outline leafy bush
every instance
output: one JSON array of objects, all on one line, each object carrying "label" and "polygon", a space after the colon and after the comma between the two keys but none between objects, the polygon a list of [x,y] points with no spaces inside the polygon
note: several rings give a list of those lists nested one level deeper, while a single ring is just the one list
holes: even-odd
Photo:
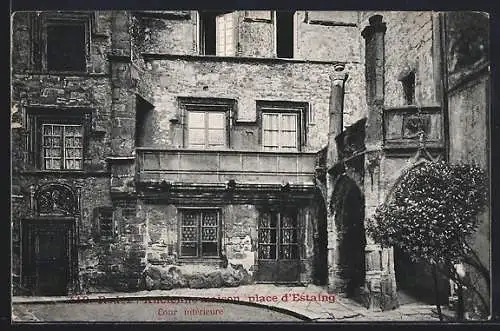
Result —
[{"label": "leafy bush", "polygon": [[378,207],[372,219],[367,221],[367,232],[375,241],[385,247],[396,246],[407,252],[413,261],[423,261],[435,264],[453,264],[462,262],[465,256],[469,254],[471,249],[468,240],[478,227],[479,221],[476,216],[484,208],[487,197],[486,175],[481,168],[465,164],[450,165],[444,162],[425,162],[408,172],[394,189],[393,194],[390,200]]}]

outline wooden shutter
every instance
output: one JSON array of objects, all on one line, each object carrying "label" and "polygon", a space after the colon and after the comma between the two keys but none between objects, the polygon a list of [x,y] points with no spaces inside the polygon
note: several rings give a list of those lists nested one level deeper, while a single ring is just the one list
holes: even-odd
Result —
[{"label": "wooden shutter", "polygon": [[237,22],[235,12],[223,14],[216,16],[216,56],[235,56],[236,52],[236,28]]}]

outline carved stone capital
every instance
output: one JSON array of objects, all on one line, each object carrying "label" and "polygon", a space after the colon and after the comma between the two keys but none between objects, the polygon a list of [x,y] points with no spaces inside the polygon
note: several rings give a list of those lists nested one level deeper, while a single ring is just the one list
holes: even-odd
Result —
[{"label": "carved stone capital", "polygon": [[344,83],[348,77],[348,75],[344,70],[345,68],[343,64],[338,64],[334,66],[334,71],[330,76],[331,81],[334,86],[343,86]]}]

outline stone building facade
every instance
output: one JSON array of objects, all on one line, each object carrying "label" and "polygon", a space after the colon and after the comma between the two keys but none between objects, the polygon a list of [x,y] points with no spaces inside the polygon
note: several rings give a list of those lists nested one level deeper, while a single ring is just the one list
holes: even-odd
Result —
[{"label": "stone building facade", "polygon": [[444,37],[441,13],[298,11],[292,13],[271,11],[95,11],[91,12],[21,12],[13,14],[12,73],[12,143],[13,269],[15,294],[47,295],[103,291],[130,291],[147,288],[230,286],[255,282],[321,284],[330,291],[360,297],[368,307],[388,309],[397,305],[397,280],[394,251],[376,246],[364,234],[364,222],[385,199],[403,171],[424,159],[445,157],[458,147],[450,138],[461,130],[446,113],[444,94],[441,41]]}]

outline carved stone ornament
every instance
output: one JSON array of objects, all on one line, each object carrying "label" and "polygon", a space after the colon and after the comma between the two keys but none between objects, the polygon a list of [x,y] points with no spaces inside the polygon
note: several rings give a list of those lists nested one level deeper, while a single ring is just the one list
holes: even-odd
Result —
[{"label": "carved stone ornament", "polygon": [[77,210],[77,202],[73,190],[66,185],[58,184],[49,184],[43,186],[35,192],[36,210],[37,214],[42,215],[63,215],[67,216],[74,215]]}]

